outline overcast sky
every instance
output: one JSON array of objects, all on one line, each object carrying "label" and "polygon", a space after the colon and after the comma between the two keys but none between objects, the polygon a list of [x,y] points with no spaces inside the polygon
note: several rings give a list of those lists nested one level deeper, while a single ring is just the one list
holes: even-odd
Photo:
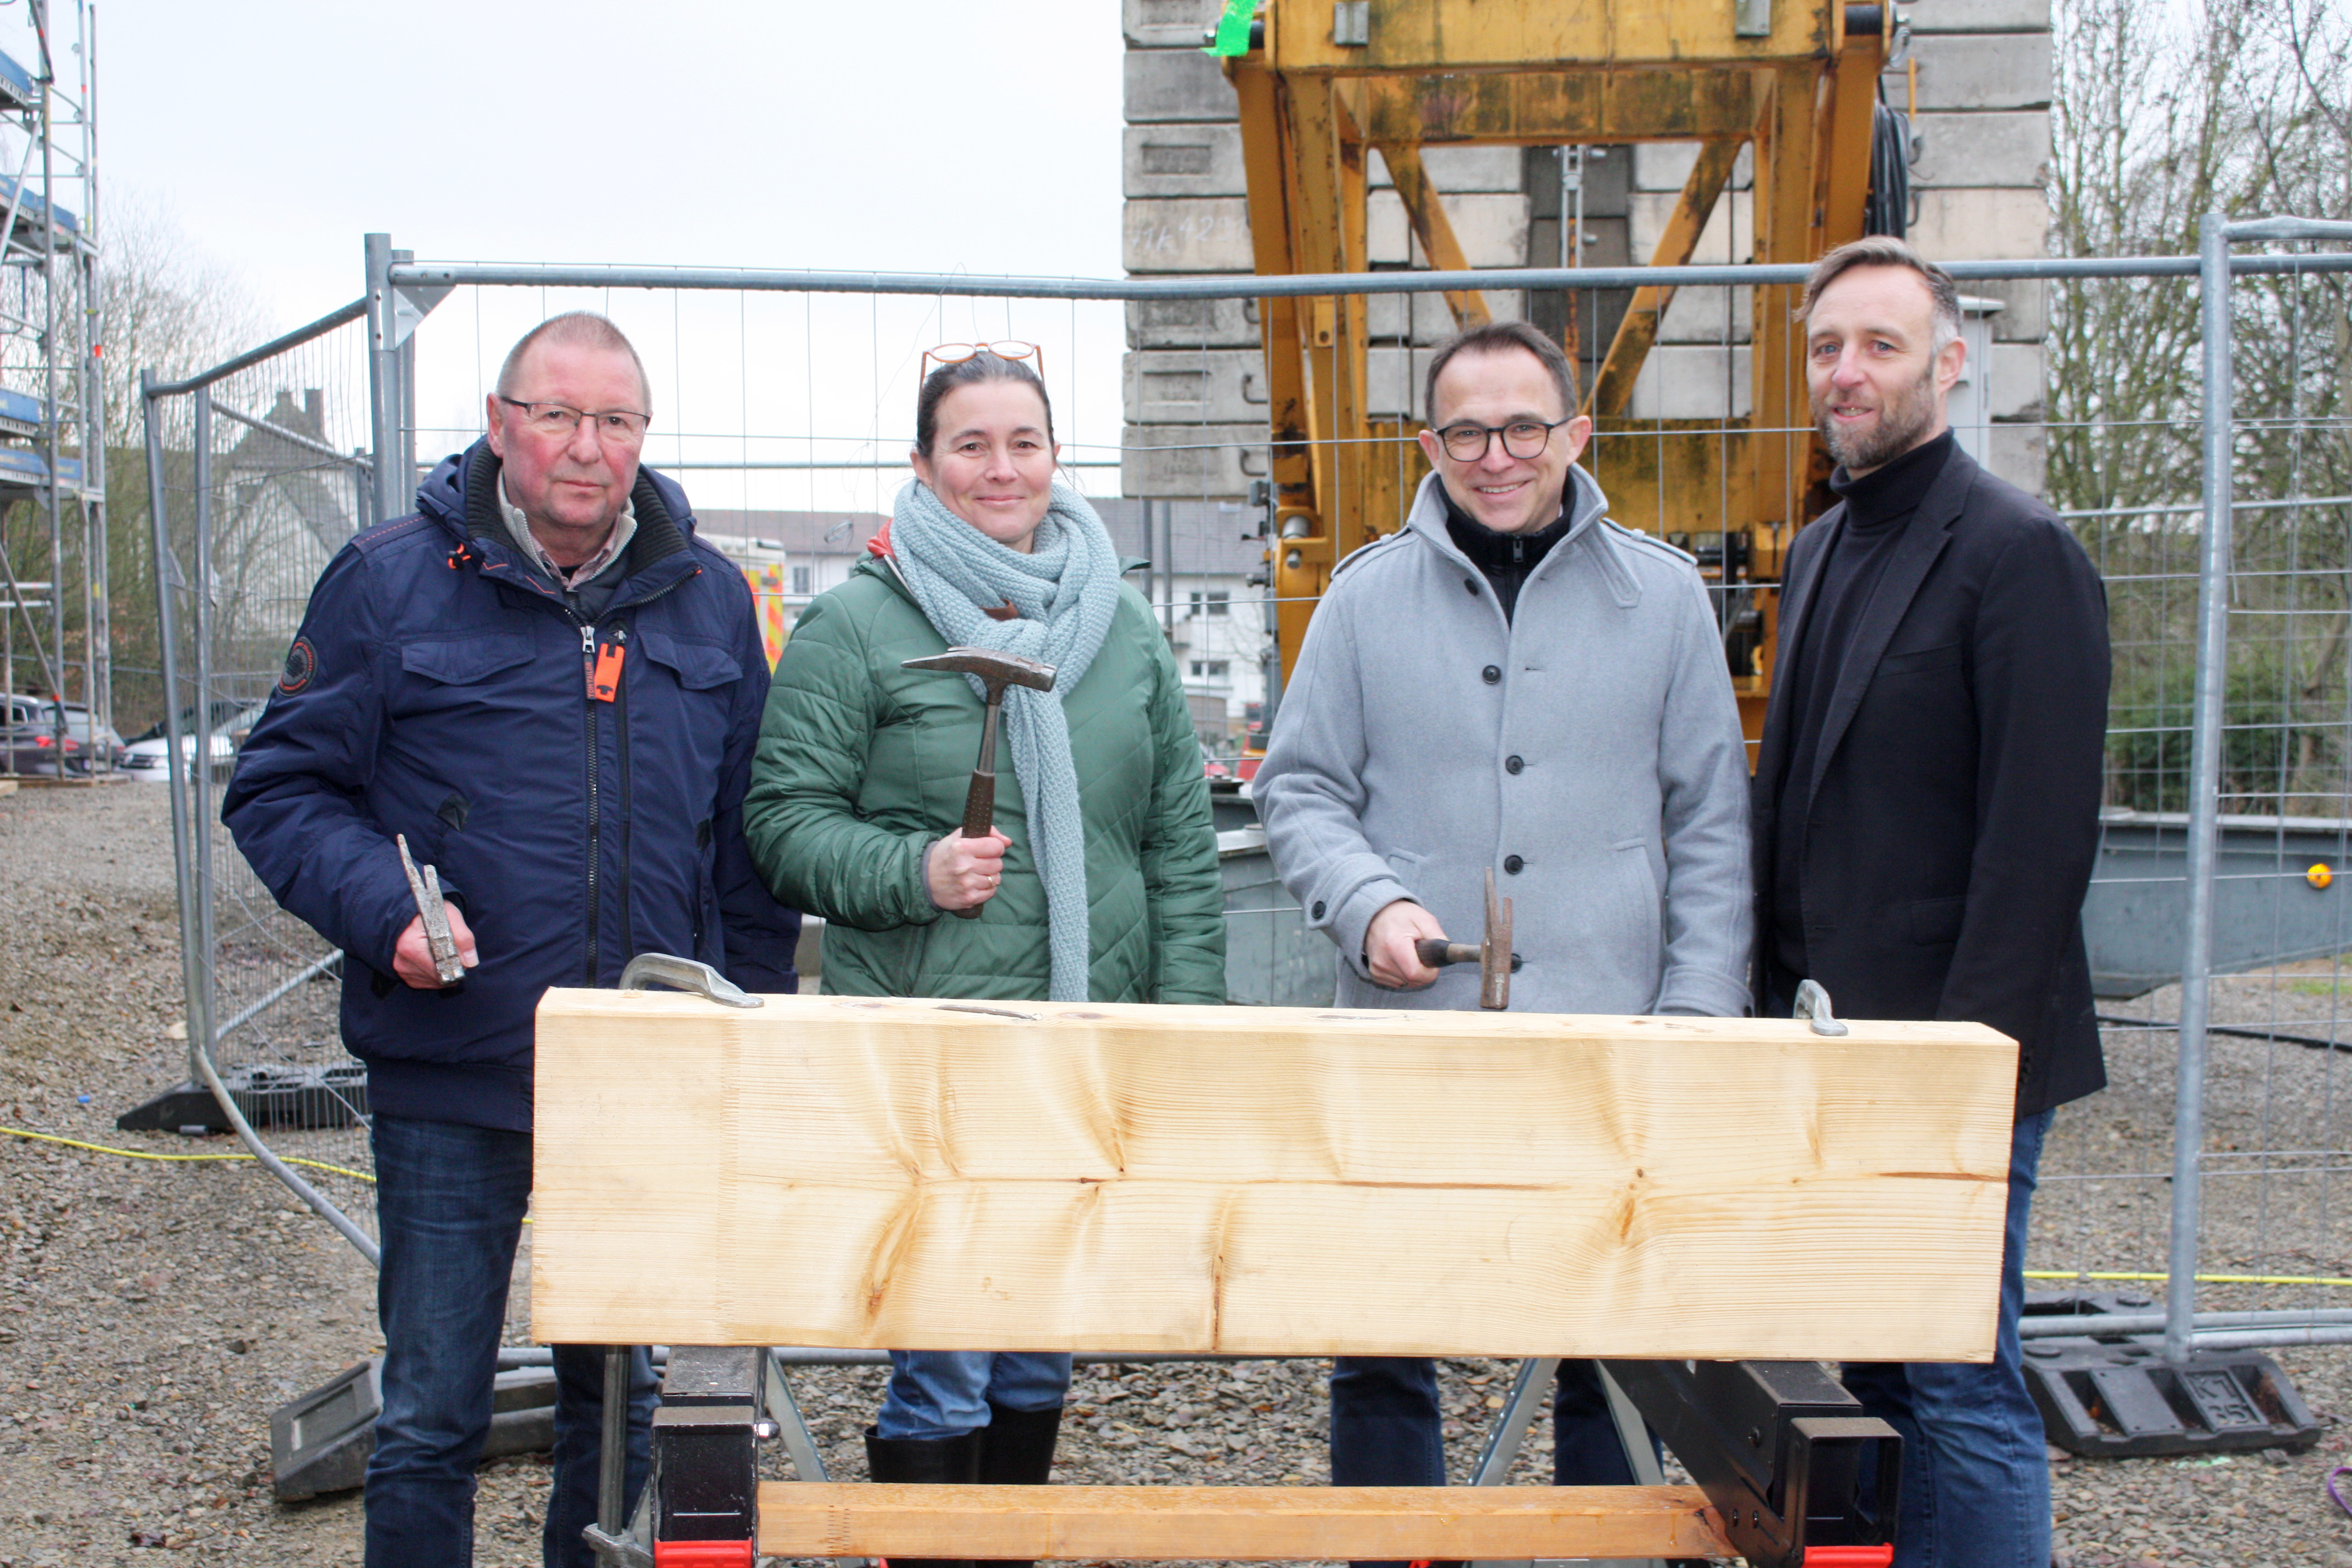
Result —
[{"label": "overcast sky", "polygon": [[[422,258],[1118,276],[1121,37],[1116,0],[897,0],[887,5],[720,0],[537,5],[422,0],[376,6],[304,0],[108,0],[98,10],[99,128],[105,187],[161,204],[194,248],[243,279],[281,328],[315,317],[362,292],[362,234],[382,229]],[[919,350],[948,337],[1015,331],[1046,344],[1055,390],[1092,415],[1087,437],[1116,440],[1118,310],[1020,311],[921,301],[904,307],[614,295],[607,301],[508,290],[477,300],[453,296],[420,335],[423,424],[478,422],[481,366],[545,309],[609,302],[655,368],[657,423],[731,435],[882,436],[902,442]],[[23,0],[0,5],[0,47],[23,51]]]}]

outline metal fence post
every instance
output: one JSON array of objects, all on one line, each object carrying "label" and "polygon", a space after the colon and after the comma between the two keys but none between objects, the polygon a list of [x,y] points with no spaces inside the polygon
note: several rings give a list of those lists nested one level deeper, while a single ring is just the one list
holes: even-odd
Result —
[{"label": "metal fence post", "polygon": [[374,456],[373,521],[398,516],[405,510],[399,494],[400,417],[404,399],[401,385],[401,356],[395,343],[394,308],[389,274],[394,257],[388,233],[365,235],[366,308],[372,439]]},{"label": "metal fence post", "polygon": [[199,969],[197,976],[205,1030],[200,1037],[191,1019],[190,1046],[209,1054],[215,1046],[213,1026],[217,1015],[215,901],[218,878],[214,861],[211,736],[212,728],[214,603],[212,458],[212,398],[209,385],[194,390],[192,480],[194,499],[192,594],[193,723],[189,743],[189,805]]},{"label": "metal fence post", "polygon": [[187,761],[180,721],[179,617],[174,601],[177,563],[169,535],[159,398],[152,393],[153,372],[142,371],[142,383],[153,568],[158,606],[161,677],[163,688],[163,723],[178,907],[190,1079],[198,1077],[195,1063],[201,1042],[209,1037],[210,1019],[206,989],[202,983],[202,924],[198,913],[198,884],[192,876],[193,828]]},{"label": "metal fence post", "polygon": [[2222,719],[2225,698],[2232,519],[2231,287],[2228,225],[2221,213],[2207,213],[2200,223],[2200,304],[2203,347],[2202,453],[2203,511],[2189,784],[2185,933],[2179,1011],[2171,1205],[2164,1349],[2168,1361],[2184,1363],[2191,1353],[2200,1209],[2203,1131]]}]

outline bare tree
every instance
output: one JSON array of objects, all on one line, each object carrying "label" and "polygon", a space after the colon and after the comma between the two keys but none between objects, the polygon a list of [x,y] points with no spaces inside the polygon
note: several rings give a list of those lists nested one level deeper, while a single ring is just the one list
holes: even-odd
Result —
[{"label": "bare tree", "polygon": [[[2056,248],[2074,256],[2193,253],[2201,215],[2344,216],[2352,206],[2352,25],[2336,0],[2075,0],[2060,12],[2050,189]],[[2117,656],[2114,799],[2152,808],[2184,805],[2193,570],[2200,522],[2191,508],[2202,491],[2199,434],[2204,395],[2199,299],[2194,280],[2129,279],[2070,281],[2054,291],[2050,344],[2050,497],[2059,508],[2107,513],[2077,525],[2109,577]],[[2236,521],[2240,616],[2233,626],[2225,809],[2345,811],[2344,668],[2352,583],[2352,508],[2296,507],[2242,511]],[[2352,482],[2342,390],[2352,355],[2342,275],[2293,274],[2240,280],[2232,290],[2236,493],[2244,501],[2346,494]]]}]

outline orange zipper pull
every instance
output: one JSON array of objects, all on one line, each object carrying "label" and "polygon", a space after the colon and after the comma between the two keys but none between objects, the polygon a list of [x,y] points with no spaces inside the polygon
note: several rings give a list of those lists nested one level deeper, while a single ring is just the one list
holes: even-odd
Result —
[{"label": "orange zipper pull", "polygon": [[625,650],[621,643],[617,640],[604,646],[598,652],[592,684],[593,695],[596,700],[610,702],[615,700],[620,680]]}]

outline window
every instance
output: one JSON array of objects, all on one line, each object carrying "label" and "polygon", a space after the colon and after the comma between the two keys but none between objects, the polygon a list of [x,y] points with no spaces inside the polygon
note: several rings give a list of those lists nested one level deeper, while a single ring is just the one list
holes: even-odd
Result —
[{"label": "window", "polygon": [[1195,679],[1223,680],[1230,679],[1230,662],[1225,660],[1192,660],[1191,664],[1191,674]]},{"label": "window", "polygon": [[792,593],[796,595],[811,595],[814,592],[813,580],[814,573],[813,566],[804,564],[792,566]]},{"label": "window", "polygon": [[1208,591],[1192,591],[1190,595],[1190,614],[1194,616],[1205,615],[1214,616],[1229,616],[1230,592],[1225,590]]}]

